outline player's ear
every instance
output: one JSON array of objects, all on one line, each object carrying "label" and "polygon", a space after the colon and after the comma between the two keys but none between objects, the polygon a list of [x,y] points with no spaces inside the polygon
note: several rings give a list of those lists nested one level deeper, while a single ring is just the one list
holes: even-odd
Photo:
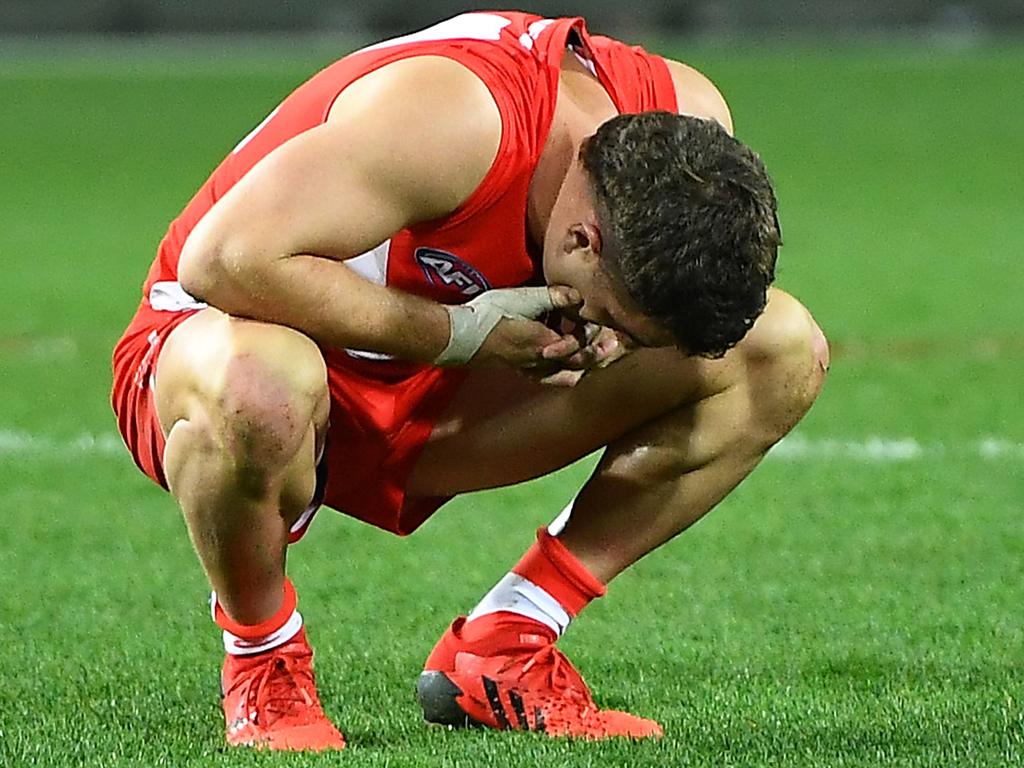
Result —
[{"label": "player's ear", "polygon": [[569,227],[564,243],[565,252],[578,251],[588,252],[596,256],[601,254],[602,238],[600,230],[596,223],[588,222],[580,222]]}]

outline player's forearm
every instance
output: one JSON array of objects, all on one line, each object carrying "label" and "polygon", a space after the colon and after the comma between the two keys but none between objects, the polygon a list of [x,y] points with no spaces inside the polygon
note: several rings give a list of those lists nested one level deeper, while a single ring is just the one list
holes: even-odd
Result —
[{"label": "player's forearm", "polygon": [[438,303],[366,280],[341,262],[309,255],[295,255],[274,259],[226,259],[217,257],[183,261],[179,278],[187,291],[227,313],[294,327],[327,346],[354,348],[389,354],[404,359],[431,363],[447,344],[450,330],[447,311]]}]

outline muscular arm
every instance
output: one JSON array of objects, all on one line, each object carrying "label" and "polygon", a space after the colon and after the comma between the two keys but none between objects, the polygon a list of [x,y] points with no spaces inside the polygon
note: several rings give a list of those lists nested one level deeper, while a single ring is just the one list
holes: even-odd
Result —
[{"label": "muscular arm", "polygon": [[182,252],[178,275],[185,290],[227,313],[294,327],[325,344],[379,351],[418,361],[432,361],[449,340],[448,314],[440,304],[365,280],[342,263],[371,249],[405,227],[449,214],[468,198],[486,174],[496,154],[501,134],[500,114],[485,86],[469,71],[447,58],[422,57],[391,64],[353,83],[337,100],[326,123],[290,140],[263,159],[216,204],[191,233]]}]

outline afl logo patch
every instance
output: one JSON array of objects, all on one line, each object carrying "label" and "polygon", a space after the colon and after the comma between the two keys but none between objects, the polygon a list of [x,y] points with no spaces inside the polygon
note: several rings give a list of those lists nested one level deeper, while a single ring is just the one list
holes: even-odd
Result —
[{"label": "afl logo patch", "polygon": [[429,284],[453,288],[465,296],[471,297],[492,288],[486,278],[476,269],[453,254],[432,248],[421,247],[416,249],[414,256]]}]

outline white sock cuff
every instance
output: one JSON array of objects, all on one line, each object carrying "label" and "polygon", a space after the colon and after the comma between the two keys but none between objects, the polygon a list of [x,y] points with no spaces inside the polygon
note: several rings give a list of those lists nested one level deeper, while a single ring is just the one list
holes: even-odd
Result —
[{"label": "white sock cuff", "polygon": [[224,629],[223,634],[223,639],[225,650],[230,655],[251,655],[267,651],[284,644],[293,638],[301,630],[303,623],[301,614],[295,610],[284,625],[277,631],[261,638],[254,640],[243,639]]},{"label": "white sock cuff", "polygon": [[503,577],[484,597],[469,615],[468,621],[490,613],[507,612],[515,613],[537,621],[547,626],[559,636],[563,634],[571,622],[572,618],[556,599],[542,588],[529,580],[511,571]]}]

